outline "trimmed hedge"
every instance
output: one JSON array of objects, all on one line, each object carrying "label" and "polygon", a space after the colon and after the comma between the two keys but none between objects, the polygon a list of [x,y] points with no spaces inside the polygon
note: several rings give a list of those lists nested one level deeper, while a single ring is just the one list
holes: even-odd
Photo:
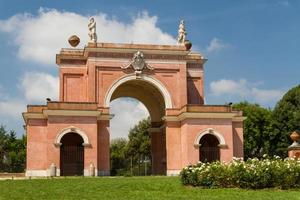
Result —
[{"label": "trimmed hedge", "polygon": [[180,173],[181,181],[184,185],[197,186],[211,188],[217,188],[221,187],[226,188],[233,187],[257,189],[268,188],[274,187],[284,189],[300,187],[300,160],[294,159],[294,158],[282,160],[280,157],[276,156],[270,159],[266,157],[260,161],[256,158],[245,161],[240,159],[234,158],[232,162],[228,163],[219,162],[205,163],[200,162],[196,165],[191,165],[184,168]]}]

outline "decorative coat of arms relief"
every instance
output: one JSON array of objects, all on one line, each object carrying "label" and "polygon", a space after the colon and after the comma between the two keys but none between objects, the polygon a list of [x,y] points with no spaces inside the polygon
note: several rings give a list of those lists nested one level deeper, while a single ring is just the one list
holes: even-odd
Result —
[{"label": "decorative coat of arms relief", "polygon": [[134,55],[130,63],[122,68],[122,69],[126,69],[133,68],[135,71],[136,76],[137,76],[141,75],[143,71],[147,69],[150,70],[151,70],[155,69],[145,62],[145,61],[143,53],[141,51],[137,51]]}]

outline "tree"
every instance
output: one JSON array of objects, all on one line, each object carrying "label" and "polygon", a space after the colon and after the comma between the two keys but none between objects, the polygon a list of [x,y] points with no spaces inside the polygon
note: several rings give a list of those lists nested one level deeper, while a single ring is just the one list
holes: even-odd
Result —
[{"label": "tree", "polygon": [[127,146],[127,154],[131,159],[131,161],[134,161],[138,163],[138,175],[140,175],[140,168],[141,161],[145,159],[146,158],[150,158],[151,156],[151,146],[150,135],[148,131],[149,127],[150,129],[151,123],[150,118],[148,118],[142,120],[130,130],[128,137],[129,139]]},{"label": "tree", "polygon": [[119,138],[111,140],[110,149],[111,169],[111,175],[124,175],[128,169],[129,164],[128,163],[128,159],[126,159],[126,154],[125,156],[126,151],[127,141],[125,138]]},{"label": "tree", "polygon": [[[121,138],[114,139],[111,141],[110,148],[111,171],[111,175],[125,175],[129,174],[133,175],[136,174],[141,175],[140,171],[141,165],[140,167],[141,162],[146,158],[151,158],[150,145],[151,145],[150,136],[148,132],[148,127],[149,129],[151,123],[149,118],[139,121],[137,125],[130,129],[128,137],[128,140]],[[134,173],[137,168],[138,172]],[[147,166],[150,167],[152,166]]]},{"label": "tree", "polygon": [[16,136],[15,132],[11,131],[10,130],[9,139],[9,151],[7,159],[8,171],[11,172],[23,172],[25,168],[26,156],[26,137],[23,135],[21,139],[16,138]]},{"label": "tree", "polygon": [[8,150],[7,143],[8,138],[6,134],[6,131],[4,126],[0,126],[0,171],[5,171],[3,170],[7,167],[6,166],[4,163],[5,159],[7,155]]},{"label": "tree", "polygon": [[233,105],[233,109],[242,110],[244,115],[248,118],[244,121],[244,155],[245,159],[253,157],[261,157],[265,154],[272,154],[272,145],[273,145],[270,141],[272,130],[272,111],[268,109],[262,107],[257,104],[251,104],[247,102],[243,102]]},{"label": "tree", "polygon": [[299,85],[289,90],[277,104],[275,107],[272,115],[273,119],[273,130],[271,139],[272,147],[271,151],[280,156],[285,157],[287,154],[287,147],[291,144],[290,135],[294,130],[300,132],[300,85]]},{"label": "tree", "polygon": [[9,172],[23,172],[25,168],[26,152],[26,138],[27,137],[23,136],[20,139],[16,137],[16,132],[12,131],[7,132],[4,126],[0,126],[0,171]]}]

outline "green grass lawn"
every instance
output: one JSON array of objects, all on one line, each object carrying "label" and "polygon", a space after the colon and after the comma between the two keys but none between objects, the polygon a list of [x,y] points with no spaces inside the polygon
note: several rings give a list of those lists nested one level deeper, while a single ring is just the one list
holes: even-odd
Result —
[{"label": "green grass lawn", "polygon": [[204,189],[182,186],[178,177],[116,177],[94,178],[71,178],[42,179],[26,180],[12,180],[0,181],[0,199],[81,199],[98,199],[102,200],[107,199],[114,199],[118,200],[123,199],[129,200],[134,199],[140,200],[147,199],[186,199],[205,199],[214,200],[218,199],[223,200],[232,200],[236,199],[251,200],[261,199],[266,200],[270,199],[274,200],[278,199],[287,200],[300,199],[300,190],[279,190],[275,189],[259,190],[225,189]]}]

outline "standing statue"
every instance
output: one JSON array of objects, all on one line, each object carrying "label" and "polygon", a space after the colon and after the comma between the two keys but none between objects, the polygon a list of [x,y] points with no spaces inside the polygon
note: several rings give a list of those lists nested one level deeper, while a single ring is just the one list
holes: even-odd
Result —
[{"label": "standing statue", "polygon": [[183,45],[186,39],[185,39],[186,37],[186,33],[187,35],[185,28],[185,24],[184,20],[181,20],[179,26],[178,33],[177,44],[181,44]]},{"label": "standing statue", "polygon": [[88,25],[89,31],[89,33],[88,34],[90,38],[90,42],[96,43],[97,41],[96,26],[96,22],[94,18],[92,17],[91,17]]}]

